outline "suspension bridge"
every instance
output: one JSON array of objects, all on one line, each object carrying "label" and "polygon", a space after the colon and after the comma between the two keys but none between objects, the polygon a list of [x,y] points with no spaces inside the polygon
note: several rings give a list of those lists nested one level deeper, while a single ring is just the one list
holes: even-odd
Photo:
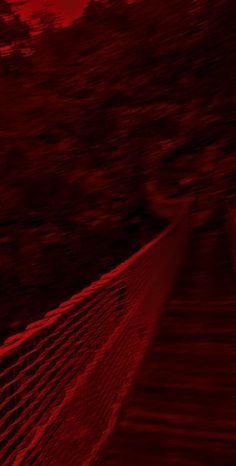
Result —
[{"label": "suspension bridge", "polygon": [[0,349],[0,465],[119,466],[170,466],[234,466],[236,462],[236,262],[236,217],[230,208],[221,224],[214,228],[203,231],[193,231],[189,207],[183,206],[170,226],[155,239],[118,267],[53,311],[46,314],[42,320],[28,326],[25,331],[7,339]]}]

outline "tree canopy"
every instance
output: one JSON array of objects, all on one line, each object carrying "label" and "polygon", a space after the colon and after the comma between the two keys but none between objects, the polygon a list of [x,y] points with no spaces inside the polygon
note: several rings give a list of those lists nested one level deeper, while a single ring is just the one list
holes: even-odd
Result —
[{"label": "tree canopy", "polygon": [[[231,0],[196,2],[169,0],[162,2],[142,0],[129,4],[123,0],[90,0],[83,16],[67,27],[62,27],[60,20],[47,8],[36,13],[27,25],[6,0],[0,3],[0,38],[1,56],[0,83],[2,91],[0,98],[0,167],[2,178],[0,193],[1,316],[6,332],[19,330],[28,322],[38,317],[126,258],[163,228],[169,220],[169,201],[197,193],[212,198],[211,205],[217,206],[218,198],[235,190],[235,141],[233,135],[233,107],[235,75],[233,60],[234,28],[230,16]],[[29,55],[23,53],[24,46],[30,49]],[[8,46],[8,56],[2,52]]]}]

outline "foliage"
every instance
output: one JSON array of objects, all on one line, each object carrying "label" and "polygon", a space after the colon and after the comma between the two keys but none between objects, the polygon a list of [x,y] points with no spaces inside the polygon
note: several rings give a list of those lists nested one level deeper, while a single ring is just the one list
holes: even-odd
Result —
[{"label": "foliage", "polygon": [[[226,193],[228,185],[232,190],[233,183],[229,183],[229,172],[235,171],[232,108],[234,81],[232,70],[233,55],[230,46],[235,39],[235,31],[226,10],[230,5],[230,0],[218,0],[213,8],[211,1],[193,2],[172,0],[161,2],[141,0],[129,5],[124,0],[90,1],[83,16],[68,27],[62,27],[57,17],[48,10],[37,12],[30,25],[41,34],[29,34],[29,30],[5,0],[1,2],[0,44],[18,44],[18,55],[15,61],[13,50],[8,59],[15,67],[3,68],[0,76],[1,94],[0,119],[2,123],[0,135],[2,183],[0,189],[1,316],[5,323],[2,333],[16,330],[58,304],[127,257],[164,227],[169,215],[164,200],[190,194],[194,190],[217,201],[216,191]],[[22,52],[21,38],[25,37],[32,54],[26,58]]]}]

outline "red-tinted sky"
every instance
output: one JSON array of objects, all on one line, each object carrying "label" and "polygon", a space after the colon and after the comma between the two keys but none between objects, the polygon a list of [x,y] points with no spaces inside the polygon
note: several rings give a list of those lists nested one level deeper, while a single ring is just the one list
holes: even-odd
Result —
[{"label": "red-tinted sky", "polygon": [[[60,13],[61,17],[63,18],[65,23],[69,22],[79,16],[80,16],[88,0],[50,0],[50,4],[55,5],[55,10]],[[34,11],[41,8],[46,2],[45,0],[28,0],[28,2],[23,9],[22,14],[26,18]]]},{"label": "red-tinted sky", "polygon": [[[50,4],[55,10],[63,19],[64,24],[69,23],[81,15],[88,0],[27,0],[27,3],[22,10],[22,15],[26,20],[32,12],[42,8],[44,4]],[[133,2],[136,0],[128,0],[128,4]]]}]

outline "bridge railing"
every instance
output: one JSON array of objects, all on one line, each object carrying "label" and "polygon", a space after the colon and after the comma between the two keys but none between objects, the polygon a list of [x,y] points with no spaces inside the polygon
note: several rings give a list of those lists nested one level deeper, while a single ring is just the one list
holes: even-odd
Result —
[{"label": "bridge railing", "polygon": [[228,200],[227,205],[227,227],[230,244],[231,254],[232,259],[233,263],[233,268],[236,276],[236,201],[235,197],[229,202]]},{"label": "bridge railing", "polygon": [[24,332],[8,339],[0,349],[0,462],[1,466],[12,465],[88,465],[92,463],[99,449],[111,430],[122,402],[139,366],[156,325],[162,306],[170,291],[186,252],[190,229],[186,208],[168,229],[137,253],[110,273],[103,276],[100,280],[73,297],[54,311],[47,313],[44,319],[28,326]]}]

